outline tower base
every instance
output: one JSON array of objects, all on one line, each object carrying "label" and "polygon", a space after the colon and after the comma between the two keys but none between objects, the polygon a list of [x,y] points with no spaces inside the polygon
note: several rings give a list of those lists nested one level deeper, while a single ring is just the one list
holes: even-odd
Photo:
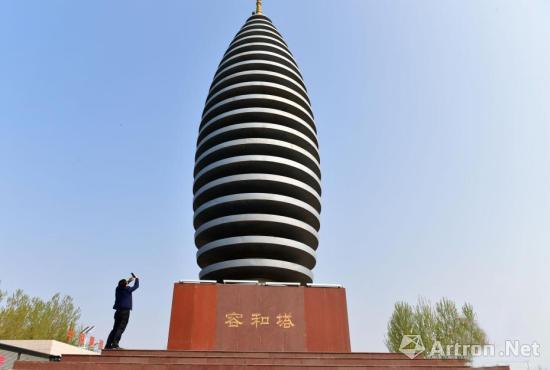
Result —
[{"label": "tower base", "polygon": [[326,287],[281,286],[231,284],[175,283],[174,290],[167,350],[193,350],[242,351],[300,352],[351,352],[347,312],[345,289]]},{"label": "tower base", "polygon": [[[105,350],[100,356],[80,355],[64,355],[60,362],[15,361],[15,370],[119,370],[248,369],[283,369],[290,370],[352,368],[368,368],[372,370],[474,370],[464,360],[452,359],[425,359],[419,356],[413,360],[400,353],[351,353],[350,346],[345,292],[344,288],[247,285],[177,283],[174,287],[172,312],[167,350]],[[508,366],[479,368],[486,370],[510,370]]]},{"label": "tower base", "polygon": [[[412,360],[399,353],[363,353],[265,352],[184,351],[131,350],[108,350],[103,352],[101,356],[85,355],[64,355],[60,362],[44,362],[24,361],[20,360],[15,363],[14,369],[19,370],[188,370],[222,370],[255,369],[316,370],[345,369],[394,370],[476,370],[467,365],[464,360],[421,359],[417,358]],[[508,366],[477,368],[481,370],[510,370]]]}]

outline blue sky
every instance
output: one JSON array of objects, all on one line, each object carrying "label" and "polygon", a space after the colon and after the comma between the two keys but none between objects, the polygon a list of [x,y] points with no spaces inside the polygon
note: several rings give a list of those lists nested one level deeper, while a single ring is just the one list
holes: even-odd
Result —
[{"label": "blue sky", "polygon": [[[396,300],[415,302],[420,295],[434,301],[442,297],[473,303],[482,326],[497,346],[507,339],[541,343],[543,356],[530,362],[550,368],[550,271],[550,1],[463,0],[383,1],[265,0],[264,10],[284,35],[301,68],[310,93],[319,133],[323,176],[323,214],[315,281],[345,284],[347,288],[353,350],[382,352],[386,324]],[[84,1],[58,0],[5,0],[0,3],[0,288],[10,291],[18,288],[45,298],[58,291],[72,296],[81,308],[84,323],[95,326],[94,335],[106,338],[111,325],[114,282],[134,271],[142,277],[142,285],[135,295],[135,309],[121,346],[163,348],[166,344],[173,281],[197,278],[192,222],[192,167],[198,125],[207,90],[220,59],[231,39],[254,8],[254,0],[181,1],[105,0]],[[491,359],[523,366],[527,358]]]}]

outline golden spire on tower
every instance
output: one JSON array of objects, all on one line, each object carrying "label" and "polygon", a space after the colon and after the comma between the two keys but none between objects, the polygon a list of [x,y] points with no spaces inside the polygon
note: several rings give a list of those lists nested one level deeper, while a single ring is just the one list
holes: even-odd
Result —
[{"label": "golden spire on tower", "polygon": [[262,14],[262,0],[257,0],[256,3],[256,14]]}]

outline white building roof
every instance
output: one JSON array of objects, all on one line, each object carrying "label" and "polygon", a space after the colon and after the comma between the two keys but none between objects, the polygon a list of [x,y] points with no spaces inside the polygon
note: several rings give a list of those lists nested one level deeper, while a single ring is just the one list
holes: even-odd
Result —
[{"label": "white building roof", "polygon": [[0,340],[0,343],[11,346],[38,352],[54,356],[59,356],[71,354],[94,355],[100,355],[98,353],[61,342],[54,340]]}]

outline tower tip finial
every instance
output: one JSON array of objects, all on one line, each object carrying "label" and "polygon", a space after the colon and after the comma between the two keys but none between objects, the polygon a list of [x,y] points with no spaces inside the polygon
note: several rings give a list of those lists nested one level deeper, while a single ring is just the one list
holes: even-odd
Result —
[{"label": "tower tip finial", "polygon": [[262,14],[262,0],[256,0],[256,14]]}]

